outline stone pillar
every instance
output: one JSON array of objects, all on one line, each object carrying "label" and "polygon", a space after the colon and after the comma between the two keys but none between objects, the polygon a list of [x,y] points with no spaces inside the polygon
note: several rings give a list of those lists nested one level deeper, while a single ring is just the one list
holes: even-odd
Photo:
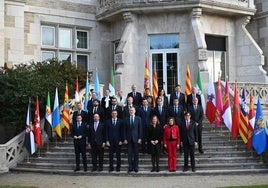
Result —
[{"label": "stone pillar", "polygon": [[13,64],[21,63],[25,61],[24,56],[24,12],[25,0],[18,0],[16,1],[5,1],[5,14],[6,12],[5,19],[5,61],[10,67]]},{"label": "stone pillar", "polygon": [[4,58],[5,60],[4,54],[4,50],[5,46],[4,39],[5,35],[4,37],[4,17],[5,19],[4,12],[4,0],[0,0],[0,66],[4,66]]},{"label": "stone pillar", "polygon": [[1,147],[1,144],[0,147],[0,174],[6,172],[8,172],[9,168],[8,170],[6,159],[6,154],[5,147]]}]

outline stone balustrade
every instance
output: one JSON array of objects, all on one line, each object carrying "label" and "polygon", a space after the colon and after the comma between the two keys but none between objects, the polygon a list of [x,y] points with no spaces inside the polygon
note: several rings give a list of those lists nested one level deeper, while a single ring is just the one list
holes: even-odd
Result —
[{"label": "stone balustrade", "polygon": [[5,144],[0,145],[0,173],[3,172],[7,172],[9,171],[9,167],[15,166],[18,162],[23,160],[27,155],[28,153],[25,147],[24,148],[24,143],[25,131],[23,131]]},{"label": "stone balustrade", "polygon": [[159,5],[163,6],[164,5],[170,5],[170,3],[174,4],[175,5],[181,5],[190,4],[194,5],[202,3],[207,4],[213,4],[213,6],[217,5],[233,6],[237,7],[255,9],[254,0],[187,0],[189,1],[181,0],[99,0],[97,15],[103,13],[107,11],[110,11],[119,7],[126,7],[130,8],[131,7],[136,8],[141,6],[141,4],[144,5],[156,6]]},{"label": "stone balustrade", "polygon": [[[239,92],[242,93],[242,89],[244,88],[246,92],[246,96],[249,103],[249,96],[251,92],[254,98],[254,102],[257,103],[257,100],[259,96],[261,100],[262,105],[263,104],[264,104],[268,105],[268,84],[262,83],[247,83],[237,82],[237,87]],[[229,86],[233,89],[235,84],[236,83],[229,83]]]}]

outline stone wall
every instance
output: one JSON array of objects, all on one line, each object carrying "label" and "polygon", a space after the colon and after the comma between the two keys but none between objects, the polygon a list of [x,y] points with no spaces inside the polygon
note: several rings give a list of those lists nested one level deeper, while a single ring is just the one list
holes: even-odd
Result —
[{"label": "stone wall", "polygon": [[0,0],[0,66],[4,66],[5,53],[4,48],[5,50],[5,42],[4,35],[5,37],[4,30],[4,22],[5,18],[4,13],[5,15],[4,6],[5,8],[4,4],[4,0]]}]

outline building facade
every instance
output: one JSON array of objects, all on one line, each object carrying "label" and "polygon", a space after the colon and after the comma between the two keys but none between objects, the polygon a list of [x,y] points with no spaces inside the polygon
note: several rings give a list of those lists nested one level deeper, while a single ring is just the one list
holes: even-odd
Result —
[{"label": "building facade", "polygon": [[255,82],[268,83],[267,71],[268,67],[265,59],[268,55],[268,31],[266,10],[268,9],[267,2],[263,0],[207,0],[64,0],[55,1],[33,0],[0,0],[0,63],[2,67],[6,62],[9,67],[14,64],[32,61],[44,61],[55,57],[61,60],[72,60],[78,67],[91,71],[98,70],[100,81],[108,88],[111,67],[115,69],[115,87],[125,93],[129,92],[132,84],[137,84],[139,92],[143,90],[144,69],[145,59],[148,58],[150,72],[157,71],[158,75],[158,84],[160,88],[164,88],[168,94],[172,92],[176,84],[180,83],[184,91],[186,67],[190,67],[192,79],[192,85],[196,83],[198,69],[200,70],[205,89],[211,77],[215,82],[220,74],[222,80],[228,79],[232,82]]}]

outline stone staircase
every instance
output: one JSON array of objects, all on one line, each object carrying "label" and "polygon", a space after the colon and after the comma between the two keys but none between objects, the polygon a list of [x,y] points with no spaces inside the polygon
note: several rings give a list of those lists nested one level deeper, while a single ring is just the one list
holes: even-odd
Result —
[{"label": "stone staircase", "polygon": [[195,174],[200,175],[240,174],[257,173],[268,173],[268,165],[262,162],[263,161],[261,157],[256,155],[254,151],[247,150],[246,146],[240,138],[236,139],[230,138],[229,133],[225,127],[215,129],[214,126],[204,122],[203,139],[204,154],[200,154],[196,152],[196,173],[188,172],[182,172],[183,164],[183,154],[178,154],[177,172],[171,174],[167,169],[167,158],[166,154],[162,154],[160,160],[160,172],[151,173],[151,160],[149,154],[140,154],[139,167],[139,172],[127,174],[127,161],[126,148],[122,148],[122,166],[120,172],[108,172],[108,167],[109,163],[108,158],[108,148],[105,149],[104,162],[104,170],[101,172],[90,172],[91,166],[91,156],[87,152],[89,172],[73,172],[75,165],[75,159],[73,143],[71,138],[67,138],[65,142],[63,141],[58,142],[56,147],[54,143],[49,143],[50,150],[48,152],[45,145],[44,148],[41,152],[41,157],[34,156],[29,159],[25,159],[23,162],[16,164],[18,165],[10,169],[10,171],[19,172],[33,172],[58,174],[79,175],[118,175],[122,176],[126,175],[141,176],[154,176],[177,175],[191,175]]}]

